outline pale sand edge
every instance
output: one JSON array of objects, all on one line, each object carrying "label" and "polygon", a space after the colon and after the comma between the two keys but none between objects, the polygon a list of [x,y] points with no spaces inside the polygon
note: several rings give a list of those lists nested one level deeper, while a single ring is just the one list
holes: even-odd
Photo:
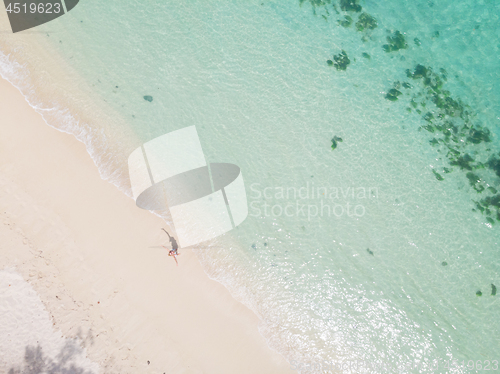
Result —
[{"label": "pale sand edge", "polygon": [[[124,118],[123,113],[110,105],[105,98],[96,95],[93,83],[86,80],[71,64],[72,57],[63,57],[61,53],[49,39],[49,32],[36,31],[12,34],[8,33],[0,34],[0,75],[18,88],[29,102],[51,127],[73,135],[87,146],[87,150],[98,167],[103,179],[110,181],[131,197],[130,187],[125,163],[121,160],[128,158],[128,151],[124,155],[124,149],[135,149],[140,142],[131,127],[126,125],[132,118]],[[6,13],[0,12],[0,30],[8,30],[10,26]],[[114,144],[107,142],[110,138],[115,140]]]},{"label": "pale sand edge", "polygon": [[138,209],[133,201],[101,178],[84,145],[71,136],[50,128],[28,104],[18,90],[2,78],[0,82],[0,213],[5,224],[0,232],[1,268],[14,265],[37,291],[58,328],[69,338],[79,333],[86,339],[89,358],[100,364],[102,373],[291,373],[290,367],[281,355],[271,350],[257,330],[258,319],[254,313],[233,298],[222,285],[208,278],[191,250],[182,251],[178,268],[165,250],[148,247],[166,243],[164,234],[159,230],[165,223],[149,212]]}]

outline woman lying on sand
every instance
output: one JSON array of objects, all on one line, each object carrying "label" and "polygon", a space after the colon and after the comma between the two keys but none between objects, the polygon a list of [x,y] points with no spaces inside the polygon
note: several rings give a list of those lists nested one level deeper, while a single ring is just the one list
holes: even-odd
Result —
[{"label": "woman lying on sand", "polygon": [[[173,257],[178,267],[178,263],[176,257],[177,255],[181,255],[178,252],[178,245],[174,237],[171,237],[168,232],[164,229],[162,227],[162,229],[169,237],[169,241],[170,239],[172,249],[169,252],[169,256],[173,256]],[[169,249],[165,246],[162,246],[166,249]]]}]

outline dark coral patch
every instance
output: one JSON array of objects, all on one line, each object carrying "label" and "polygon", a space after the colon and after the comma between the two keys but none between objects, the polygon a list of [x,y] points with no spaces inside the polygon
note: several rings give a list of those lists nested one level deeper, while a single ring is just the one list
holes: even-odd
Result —
[{"label": "dark coral patch", "polygon": [[393,36],[388,36],[387,39],[388,44],[383,45],[383,49],[387,52],[392,52],[408,48],[408,44],[406,42],[405,36],[398,31],[395,31]]},{"label": "dark coral patch", "polygon": [[359,4],[358,5],[359,0],[340,0],[340,6],[341,10],[346,11],[348,11],[361,12],[362,8]]},{"label": "dark coral patch", "polygon": [[361,13],[356,24],[356,29],[361,32],[367,30],[371,30],[375,29],[378,25],[376,19],[364,11],[363,13]]},{"label": "dark coral patch", "polygon": [[467,140],[475,144],[478,144],[482,142],[491,142],[489,129],[473,128],[471,128],[469,132],[469,136],[468,136]]},{"label": "dark coral patch", "polygon": [[350,27],[353,21],[353,20],[349,15],[345,15],[343,20],[339,20],[338,22],[340,26],[347,28]]},{"label": "dark coral patch", "polygon": [[402,92],[394,88],[392,89],[390,89],[386,95],[385,98],[391,101],[397,101],[399,96],[403,93]]},{"label": "dark coral patch", "polygon": [[488,167],[493,171],[494,171],[497,176],[500,177],[500,159],[497,158],[493,156],[493,157],[490,158],[487,163]]},{"label": "dark coral patch", "polygon": [[[495,135],[486,127],[472,123],[476,115],[469,106],[465,104],[458,98],[453,98],[450,92],[443,88],[448,76],[447,70],[441,68],[436,72],[430,67],[418,64],[412,69],[406,70],[406,76],[416,83],[414,84],[395,82],[393,87],[397,91],[401,87],[412,90],[420,82],[420,90],[413,95],[409,102],[410,107],[406,109],[410,112],[414,110],[423,116],[424,124],[420,127],[433,135],[429,142],[439,152],[444,152],[448,160],[450,166],[456,166],[456,170],[462,171],[473,189],[478,193],[484,194],[488,193],[493,194],[475,202],[475,210],[485,215],[486,221],[492,224],[496,221],[500,221],[500,195],[497,195],[497,190],[486,179],[493,176],[487,173],[491,172],[500,178],[500,154],[490,156],[487,162],[479,161],[483,156],[484,149],[470,148],[479,145],[493,143]],[[442,176],[433,169],[434,176],[439,180],[443,180]],[[451,173],[453,168],[443,168],[445,173]],[[389,96],[385,97],[396,101],[398,95]],[[478,161],[475,161],[472,155],[477,155]],[[492,151],[488,147],[485,152]],[[483,170],[480,174],[475,170]]]},{"label": "dark coral patch", "polygon": [[442,176],[433,169],[432,172],[433,172],[435,176],[438,181],[442,181],[445,179]]},{"label": "dark coral patch", "polygon": [[469,163],[474,162],[474,161],[470,155],[469,154],[465,154],[462,156],[460,156],[454,160],[450,161],[450,165],[455,166],[459,166],[461,170],[473,170],[473,166]]},{"label": "dark coral patch", "polygon": [[337,70],[346,70],[347,66],[350,64],[350,60],[344,50],[342,50],[340,54],[336,55],[333,56],[335,62],[334,65],[335,66]]},{"label": "dark coral patch", "polygon": [[466,175],[467,179],[468,179],[471,186],[479,193],[479,192],[483,192],[485,188],[484,186],[480,184],[481,180],[481,178],[477,175],[472,172],[468,172]]},{"label": "dark coral patch", "polygon": [[332,150],[336,149],[336,148],[338,144],[338,142],[343,142],[343,139],[339,137],[335,136],[331,139],[332,144],[331,146]]}]

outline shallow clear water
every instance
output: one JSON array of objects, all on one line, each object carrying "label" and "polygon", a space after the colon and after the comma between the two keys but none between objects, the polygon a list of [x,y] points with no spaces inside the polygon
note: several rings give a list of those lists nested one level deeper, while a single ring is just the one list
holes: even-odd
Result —
[{"label": "shallow clear water", "polygon": [[[67,15],[46,26],[47,37],[91,87],[97,100],[115,109],[127,130],[134,133],[127,143],[120,141],[120,127],[107,130],[118,135],[99,143],[103,151],[118,148],[113,167],[127,169],[125,156],[142,142],[195,123],[208,161],[236,163],[243,171],[250,207],[248,219],[231,233],[196,249],[209,274],[220,281],[262,317],[261,330],[271,346],[290,359],[292,368],[322,372],[309,364],[325,361],[352,365],[361,361],[373,372],[390,372],[407,365],[421,365],[405,372],[433,372],[437,366],[443,372],[475,372],[479,362],[498,360],[499,342],[492,329],[500,316],[498,295],[493,296],[491,284],[500,285],[498,249],[499,227],[494,206],[491,214],[481,213],[474,202],[496,194],[500,181],[490,160],[499,152],[500,118],[499,86],[500,5],[493,1],[421,1],[361,2],[364,11],[376,18],[378,27],[368,32],[355,30],[359,12],[342,12],[338,2],[322,4],[313,7],[310,2],[261,1],[252,3],[203,1],[186,3],[83,2]],[[417,64],[432,68],[455,103],[462,102],[472,122],[490,129],[488,141],[471,141],[471,134],[432,146],[431,139],[442,139],[438,116],[447,110],[434,106],[429,85],[407,76],[406,69],[413,73]],[[386,53],[382,47],[396,30],[404,34],[408,48]],[[344,72],[326,63],[344,49],[351,60]],[[450,148],[474,158],[473,166],[455,164]],[[474,368],[450,368],[446,360],[474,361]],[[392,87],[400,92],[397,102],[384,98]],[[347,14],[354,20],[348,28],[337,24]],[[482,180],[479,184],[469,183],[469,171]],[[342,138],[334,151],[331,147],[333,136]],[[459,127],[465,119],[448,116]],[[425,113],[433,113],[434,119],[426,122]],[[143,99],[144,94],[154,97],[151,103]],[[105,176],[117,170],[101,170]]]}]

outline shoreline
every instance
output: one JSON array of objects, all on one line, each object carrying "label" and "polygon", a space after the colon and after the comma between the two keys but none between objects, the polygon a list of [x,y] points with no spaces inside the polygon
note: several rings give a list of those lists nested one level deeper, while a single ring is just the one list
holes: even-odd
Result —
[{"label": "shoreline", "polygon": [[[88,153],[97,167],[102,178],[110,182],[127,195],[132,196],[125,163],[117,163],[114,158],[120,154],[125,161],[128,156],[128,149],[134,149],[138,140],[136,135],[124,125],[125,119],[120,112],[114,109],[101,97],[94,95],[91,85],[76,71],[65,57],[61,55],[50,40],[48,32],[14,34],[0,38],[0,78],[5,79],[20,91],[24,98],[35,111],[41,115],[48,126],[72,135],[85,145]],[[6,14],[0,12],[0,29],[9,29],[9,22]],[[113,145],[108,142],[109,138],[117,139]]]},{"label": "shoreline", "polygon": [[58,329],[67,337],[74,337],[83,332],[92,343],[86,347],[89,359],[100,364],[101,372],[200,373],[290,373],[290,367],[283,357],[270,349],[258,330],[259,319],[253,312],[232,297],[224,286],[208,277],[191,249],[182,250],[178,268],[165,250],[148,247],[166,243],[161,227],[166,227],[163,220],[149,212],[138,209],[132,199],[101,178],[84,145],[73,137],[47,126],[40,114],[31,108],[19,91],[3,78],[0,82],[0,102],[3,120],[0,150],[0,187],[3,192],[0,199],[4,224],[0,233],[1,242],[13,244],[2,246],[1,268],[14,267],[36,290]]}]

